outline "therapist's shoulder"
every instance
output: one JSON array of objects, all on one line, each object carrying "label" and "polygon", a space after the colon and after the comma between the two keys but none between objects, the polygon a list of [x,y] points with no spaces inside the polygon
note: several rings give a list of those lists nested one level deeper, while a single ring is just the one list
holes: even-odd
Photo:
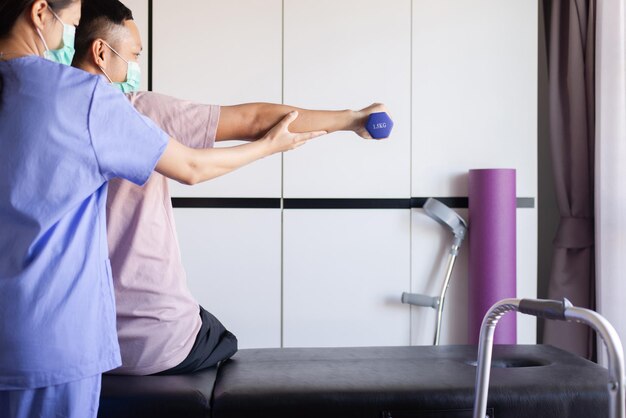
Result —
[{"label": "therapist's shoulder", "polygon": [[[95,76],[94,84],[92,88],[92,94],[90,110],[98,114],[116,114],[117,117],[131,118],[135,119],[140,117],[140,113],[136,110],[127,96],[118,89],[113,86],[103,77],[99,76]],[[90,84],[92,81],[88,81]]]},{"label": "therapist's shoulder", "polygon": [[[136,109],[133,102],[138,94],[125,94],[120,90],[109,83],[102,77],[98,77],[93,93],[93,97],[89,113],[89,118],[92,122],[97,119],[101,119],[106,121],[117,120],[128,129],[122,129],[130,132],[132,128],[138,131],[142,131],[149,136],[165,137],[169,138],[155,122]],[[148,97],[152,97],[154,94],[146,92]]]},{"label": "therapist's shoulder", "polygon": [[22,83],[37,92],[41,106],[61,106],[71,109],[71,114],[80,119],[84,120],[85,114],[90,108],[95,88],[98,83],[98,77],[81,70],[65,65],[53,62],[37,56],[29,56],[22,59],[16,59],[13,64]]},{"label": "therapist's shoulder", "polygon": [[45,74],[50,81],[54,81],[58,83],[65,83],[69,82],[73,83],[82,82],[90,82],[94,83],[98,77],[83,70],[70,66],[53,62],[49,60],[38,57],[31,57],[27,65],[42,74]]},{"label": "therapist's shoulder", "polygon": [[29,83],[46,87],[46,90],[61,89],[66,89],[70,88],[74,90],[81,87],[86,88],[93,87],[99,77],[79,69],[69,66],[61,64],[36,56],[27,56],[22,58],[13,60],[12,63]]},{"label": "therapist's shoulder", "polygon": [[99,82],[101,77],[94,75],[80,69],[38,58],[32,61],[30,69],[34,69],[36,81],[44,94],[54,100],[58,100],[71,106],[76,109],[86,106],[93,100],[94,91]]}]

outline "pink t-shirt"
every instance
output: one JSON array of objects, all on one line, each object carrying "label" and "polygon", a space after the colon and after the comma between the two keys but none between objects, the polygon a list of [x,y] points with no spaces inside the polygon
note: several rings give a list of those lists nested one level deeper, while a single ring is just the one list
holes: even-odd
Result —
[{"label": "pink t-shirt", "polygon": [[[109,183],[107,206],[107,232],[116,299],[117,329],[123,365],[109,373],[117,374],[144,375],[165,371],[181,363],[189,355],[201,325],[198,302],[192,296],[187,286],[185,272],[181,260],[167,178],[154,171],[143,188],[125,180],[115,179]],[[188,147],[197,148],[213,148],[220,112],[219,106],[198,104],[148,92],[130,94],[129,99],[138,111],[151,119],[162,129]]]}]

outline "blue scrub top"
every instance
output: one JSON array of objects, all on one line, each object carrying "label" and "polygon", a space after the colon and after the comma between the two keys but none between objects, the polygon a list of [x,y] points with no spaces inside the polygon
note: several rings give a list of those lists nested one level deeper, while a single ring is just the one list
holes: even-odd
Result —
[{"label": "blue scrub top", "polygon": [[136,112],[122,93],[96,76],[34,56],[0,62],[2,89],[0,96],[0,390],[24,389],[55,385],[93,376],[121,365],[116,332],[114,298],[105,227],[105,208],[108,180],[118,176],[141,185],[147,180],[170,138],[150,121]]}]

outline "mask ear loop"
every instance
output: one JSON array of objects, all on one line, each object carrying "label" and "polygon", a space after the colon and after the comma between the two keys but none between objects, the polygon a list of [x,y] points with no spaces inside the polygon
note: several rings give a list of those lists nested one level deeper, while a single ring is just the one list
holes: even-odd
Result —
[{"label": "mask ear loop", "polygon": [[49,49],[45,40],[39,28],[36,28],[36,32],[38,35],[44,46],[45,50],[44,52],[48,52],[49,50]]},{"label": "mask ear loop", "polygon": [[[121,59],[127,64],[127,72],[128,70],[129,62],[125,59],[113,48],[105,41],[103,40],[101,41],[113,52]],[[114,83],[113,82],[112,80],[101,66],[99,66],[100,69],[108,80],[109,80],[110,83]]]},{"label": "mask ear loop", "polygon": [[50,8],[48,8],[55,18],[63,25],[65,25],[65,24],[55,12]]},{"label": "mask ear loop", "polygon": [[110,46],[107,42],[103,41],[104,44],[121,59],[128,65],[129,63],[129,61],[128,61],[121,56],[115,49]]},{"label": "mask ear loop", "polygon": [[112,79],[111,79],[103,68],[104,67],[98,66],[99,68],[110,83],[113,83]]},{"label": "mask ear loop", "polygon": [[[36,32],[38,35],[44,46],[45,50],[45,52],[49,52],[49,49],[43,35],[38,27],[36,27]],[[52,14],[55,18],[57,20],[63,25],[64,25],[63,21],[60,18],[49,6],[48,9]]]}]

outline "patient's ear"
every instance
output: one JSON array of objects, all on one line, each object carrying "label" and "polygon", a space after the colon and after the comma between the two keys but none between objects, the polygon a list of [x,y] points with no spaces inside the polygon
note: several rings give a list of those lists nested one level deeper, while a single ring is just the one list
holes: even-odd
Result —
[{"label": "patient's ear", "polygon": [[101,68],[106,68],[107,64],[106,59],[106,54],[105,52],[106,48],[105,44],[103,40],[98,38],[92,42],[91,49],[91,57],[95,65]]}]

